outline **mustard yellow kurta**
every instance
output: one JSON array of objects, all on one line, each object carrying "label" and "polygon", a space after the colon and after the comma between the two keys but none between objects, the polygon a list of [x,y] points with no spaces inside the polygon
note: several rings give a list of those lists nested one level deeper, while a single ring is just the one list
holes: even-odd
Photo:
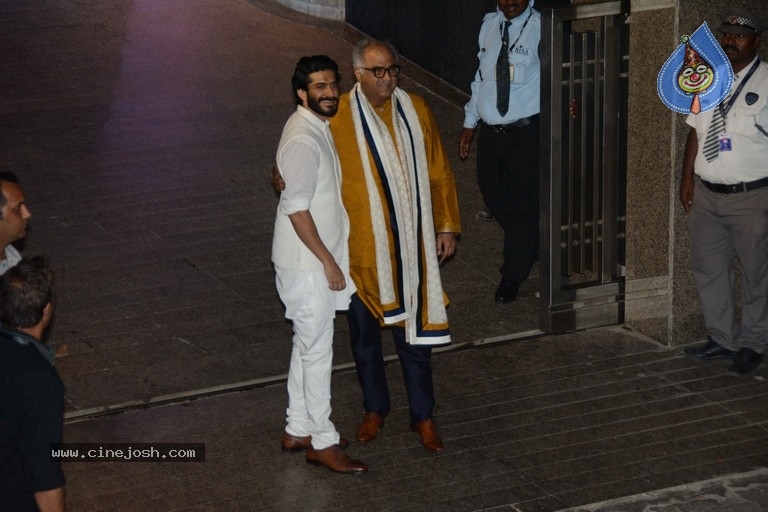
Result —
[{"label": "mustard yellow kurta", "polygon": [[[350,220],[349,254],[350,258],[350,274],[356,286],[359,297],[372,313],[383,323],[384,313],[380,299],[376,262],[374,237],[367,188],[352,116],[349,93],[340,97],[338,113],[329,120],[340,160],[342,172],[342,199]],[[432,113],[422,98],[409,93],[419,119],[424,138],[429,171],[430,189],[435,233],[444,232],[460,233],[460,223],[455,179],[443,147]],[[375,111],[386,125],[391,136],[395,138],[390,100]],[[397,258],[391,231],[388,226],[390,260]],[[377,188],[384,204],[384,191],[378,173],[373,173]],[[369,151],[371,167],[375,167]]]}]

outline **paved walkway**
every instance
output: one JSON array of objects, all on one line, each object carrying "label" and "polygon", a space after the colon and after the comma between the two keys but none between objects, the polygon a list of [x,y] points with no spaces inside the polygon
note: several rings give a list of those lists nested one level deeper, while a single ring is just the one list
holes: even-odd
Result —
[{"label": "paved walkway", "polygon": [[[324,52],[341,62],[345,88],[351,86],[350,49],[360,34],[344,24],[320,21],[287,10],[267,0],[7,0],[0,5],[0,167],[19,173],[34,216],[25,251],[48,254],[58,272],[57,321],[50,341],[64,354],[57,364],[67,384],[66,442],[200,442],[206,445],[206,463],[67,462],[71,511],[271,510],[561,510],[637,510],[638,498],[603,502],[644,492],[639,503],[669,506],[676,498],[690,503],[683,510],[736,510],[736,498],[767,511],[765,496],[768,430],[766,368],[746,380],[726,376],[721,365],[697,366],[651,340],[620,328],[538,338],[536,278],[525,283],[520,300],[506,307],[492,303],[500,235],[498,227],[472,219],[481,205],[471,161],[459,162],[453,150],[466,97],[406,61],[402,86],[424,95],[433,108],[457,176],[464,229],[458,257],[443,269],[455,342],[451,350],[436,355],[437,419],[449,449],[439,456],[425,452],[409,430],[398,365],[389,366],[395,407],[379,440],[371,445],[353,444],[349,451],[370,464],[372,472],[358,479],[305,465],[301,455],[282,455],[277,446],[285,404],[284,377],[288,362],[290,330],[275,295],[268,255],[276,200],[268,178],[282,125],[293,109],[288,84],[295,61],[304,54]],[[337,323],[333,418],[342,433],[351,437],[361,412],[343,315]],[[730,500],[708,509],[701,496]]]},{"label": "paved walkway", "polygon": [[[73,511],[301,511],[305,510],[450,511],[497,510],[551,512],[559,510],[618,512],[728,512],[768,510],[768,429],[766,368],[748,380],[728,377],[722,364],[695,365],[675,351],[619,327],[553,337],[543,337],[439,354],[434,359],[437,406],[436,418],[448,449],[439,455],[425,451],[407,426],[407,409],[398,365],[388,367],[394,405],[378,440],[370,444],[352,443],[348,451],[372,468],[364,477],[341,475],[306,464],[301,454],[282,454],[278,446],[286,394],[282,384],[71,423],[65,429],[66,441],[101,443],[205,443],[206,462],[73,462],[65,465]],[[354,373],[340,370],[333,378],[333,420],[343,436],[351,437],[360,417],[359,394]]]}]

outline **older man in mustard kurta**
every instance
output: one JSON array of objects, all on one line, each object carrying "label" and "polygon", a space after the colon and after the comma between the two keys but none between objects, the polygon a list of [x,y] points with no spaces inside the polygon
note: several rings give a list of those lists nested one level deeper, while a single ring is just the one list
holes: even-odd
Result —
[{"label": "older man in mustard kurta", "polygon": [[460,226],[455,179],[447,160],[432,114],[423,99],[397,88],[399,69],[396,50],[386,43],[366,40],[358,44],[353,53],[353,64],[357,83],[349,93],[341,96],[337,115],[330,121],[342,168],[342,198],[350,219],[350,275],[357,289],[350,305],[349,318],[351,342],[359,381],[363,392],[365,415],[357,431],[357,440],[365,442],[375,439],[391,407],[381,344],[381,328],[391,327],[408,394],[411,426],[420,436],[422,444],[433,451],[443,451],[443,445],[432,418],[434,403],[431,364],[431,349],[433,345],[450,343],[450,337],[446,311],[447,299],[442,290],[439,265],[454,253]]}]

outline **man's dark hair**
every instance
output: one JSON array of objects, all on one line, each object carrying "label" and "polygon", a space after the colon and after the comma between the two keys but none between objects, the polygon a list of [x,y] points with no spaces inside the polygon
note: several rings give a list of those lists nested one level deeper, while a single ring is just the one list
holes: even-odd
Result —
[{"label": "man's dark hair", "polygon": [[307,92],[310,81],[309,75],[318,71],[330,70],[334,72],[337,82],[341,81],[337,63],[329,57],[324,55],[304,56],[297,62],[292,79],[292,89],[297,106],[303,103],[296,91],[300,89]]},{"label": "man's dark hair", "polygon": [[45,258],[41,256],[25,257],[17,264],[6,271],[0,279],[0,321],[7,326],[15,328],[27,328],[35,326],[42,320],[45,307],[52,300],[53,288],[53,275]]},{"label": "man's dark hair", "polygon": [[[0,183],[5,182],[9,182],[13,183],[18,184],[18,179],[15,173],[11,171],[0,171]],[[2,220],[2,210],[6,204],[6,200],[4,194],[0,193],[0,220]]]},{"label": "man's dark hair", "polygon": [[14,183],[18,184],[18,178],[16,175],[13,171],[0,171],[0,182],[5,181]]}]

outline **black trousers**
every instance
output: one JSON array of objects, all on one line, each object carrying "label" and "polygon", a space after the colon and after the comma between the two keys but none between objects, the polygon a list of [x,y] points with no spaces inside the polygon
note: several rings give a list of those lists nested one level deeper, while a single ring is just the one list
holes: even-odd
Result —
[{"label": "black trousers", "polygon": [[507,133],[500,133],[482,123],[478,143],[477,177],[479,186],[485,202],[504,231],[503,260],[500,270],[502,279],[519,283],[526,280],[534,262],[538,258],[539,240],[539,121],[537,115],[529,125],[511,130]]},{"label": "black trousers", "polygon": [[[373,315],[358,296],[354,294],[351,301],[348,316],[351,344],[359,383],[363,393],[365,411],[374,412],[385,418],[390,411],[390,398],[382,350],[382,329],[377,318]],[[410,421],[412,425],[433,417],[434,398],[431,363],[432,346],[413,345],[406,343],[404,329],[399,327],[386,328],[392,332],[405,383],[409,403]]]}]

